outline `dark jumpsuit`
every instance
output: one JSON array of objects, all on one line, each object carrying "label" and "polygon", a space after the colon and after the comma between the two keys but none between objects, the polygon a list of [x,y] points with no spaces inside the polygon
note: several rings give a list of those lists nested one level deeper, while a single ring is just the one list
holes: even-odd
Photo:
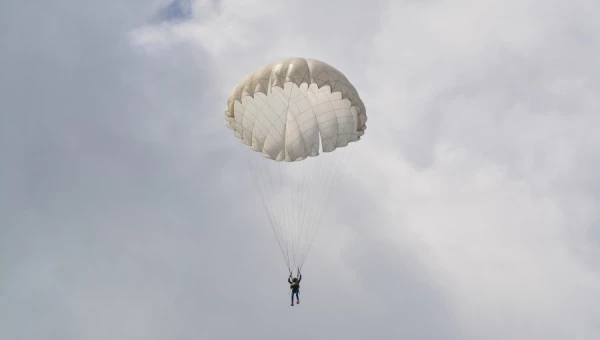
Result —
[{"label": "dark jumpsuit", "polygon": [[291,284],[290,288],[292,289],[291,298],[291,302],[293,306],[294,296],[295,294],[297,299],[299,302],[299,293],[300,283],[302,276],[303,275],[299,275],[297,282],[294,283],[292,282],[290,277],[288,277],[288,284],[289,282]]}]

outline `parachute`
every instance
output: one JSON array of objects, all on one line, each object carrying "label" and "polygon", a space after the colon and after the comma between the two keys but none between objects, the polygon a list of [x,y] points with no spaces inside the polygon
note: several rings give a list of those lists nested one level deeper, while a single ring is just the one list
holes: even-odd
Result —
[{"label": "parachute", "polygon": [[364,133],[367,119],[365,107],[354,87],[342,73],[324,62],[312,59],[290,58],[267,64],[248,74],[230,93],[225,113],[226,124],[246,146],[243,153],[257,190],[258,196],[262,203],[289,272],[301,270],[319,228],[330,193],[339,173],[351,155],[353,147]]}]

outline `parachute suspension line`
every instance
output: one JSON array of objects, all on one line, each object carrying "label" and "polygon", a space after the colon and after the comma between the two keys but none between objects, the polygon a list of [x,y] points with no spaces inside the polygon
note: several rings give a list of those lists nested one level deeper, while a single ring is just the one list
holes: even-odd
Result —
[{"label": "parachute suspension line", "polygon": [[[273,213],[279,217],[278,230],[280,237],[279,242],[283,241],[282,247],[286,248],[285,249],[285,253],[286,263],[290,268],[289,260],[290,254],[288,243],[288,235],[284,232],[285,230],[281,228],[286,223],[287,216],[286,211],[281,209],[280,207],[275,207]],[[269,174],[270,180],[268,183],[272,190],[270,197],[272,197],[277,194],[281,194],[274,185],[274,177],[277,178],[278,176],[269,170],[269,163],[263,158],[259,158],[258,161],[263,162],[265,166],[264,167],[263,173]],[[281,183],[281,173],[279,177]]]},{"label": "parachute suspension line", "polygon": [[[286,173],[286,177],[284,182],[282,182],[282,187],[284,187],[284,191],[287,195],[287,203],[285,205],[288,211],[288,220],[285,225],[286,234],[288,235],[288,243],[291,247],[291,256],[292,254],[291,262],[292,266],[295,266],[296,260],[296,248],[294,242],[294,230],[293,228],[295,219],[294,218],[295,211],[293,186],[292,179],[294,177],[289,175],[291,174]],[[284,166],[288,168],[289,164],[285,163],[280,165],[279,169],[281,175],[281,167]]]},{"label": "parachute suspension line", "polygon": [[[281,209],[281,199],[278,199],[275,204],[279,203],[275,209],[276,212],[280,214],[281,218],[280,222],[278,225],[279,229],[279,233],[281,234],[286,250],[286,261],[289,267],[289,257],[288,236],[285,232],[285,230],[283,227],[288,221],[287,209],[285,203]],[[273,174],[273,172],[269,171],[269,164],[265,164],[265,172],[269,172],[271,176],[271,180],[270,184],[272,187],[274,182],[273,177],[278,181],[277,187],[282,188],[282,182],[281,173],[279,168],[280,164],[278,162],[276,165],[278,168],[278,173]],[[280,189],[277,193],[274,188],[272,197],[284,196]]]},{"label": "parachute suspension line", "polygon": [[[302,211],[302,206],[300,203],[296,209],[297,213],[297,218],[295,222],[296,232],[296,237],[294,241],[294,248],[295,248],[294,252],[300,257],[302,256],[298,251],[301,247],[301,243],[302,239],[300,236],[302,232],[300,222],[300,218]],[[306,159],[301,162],[300,169],[300,173],[294,178],[301,178],[298,181],[298,191],[301,196],[304,196],[304,189],[303,187],[306,177],[304,170],[304,168],[308,162],[313,161],[310,159]],[[294,265],[297,269],[300,258],[294,258]]]},{"label": "parachute suspension line", "polygon": [[[316,206],[318,208],[317,201],[318,201],[315,196],[319,187],[321,187],[319,182],[320,174],[322,174],[321,168],[322,168],[324,162],[321,160],[314,160],[315,165],[313,169],[312,175],[310,177],[310,181],[313,185],[309,188],[310,190],[309,197],[312,198],[309,203],[311,203],[310,208],[305,211],[302,222],[303,227],[307,221],[307,217],[310,221],[310,213],[314,211]],[[323,158],[325,155],[322,155]]]},{"label": "parachute suspension line", "polygon": [[276,223],[274,220],[268,201],[265,197],[264,192],[261,187],[261,183],[255,175],[255,170],[254,166],[248,156],[244,152],[244,158],[246,159],[247,163],[251,168],[251,174],[257,190],[260,194],[262,202],[264,207],[267,211],[267,215],[269,219],[272,230],[278,242],[279,247],[287,267],[291,273],[291,267],[290,269],[288,258],[284,252],[282,246],[281,239],[277,232]]},{"label": "parachute suspension line", "polygon": [[256,186],[259,192],[263,206],[267,212],[270,224],[289,272],[296,270],[301,270],[323,221],[331,192],[341,169],[348,162],[355,147],[354,142],[352,145],[316,157],[312,157],[298,162],[274,162],[254,153],[244,154]]},{"label": "parachute suspension line", "polygon": [[[285,181],[281,170],[282,166],[286,163],[277,163],[277,168],[279,176],[279,188],[281,196],[279,203],[283,205],[281,209],[284,211],[285,216],[285,220],[281,225],[282,233],[285,237],[286,248],[288,252],[288,264],[291,268],[295,259],[295,250],[292,243],[293,241],[293,235],[290,230],[290,226],[293,221],[293,207],[290,203],[292,194],[289,188],[287,177]],[[290,250],[291,247],[291,254],[289,254]]]},{"label": "parachute suspension line", "polygon": [[[298,162],[288,162],[281,165],[284,169],[289,170],[287,179],[291,180],[290,184],[286,188],[282,188],[287,195],[287,202],[290,202],[290,191],[296,186],[301,188],[298,196],[302,197],[302,208],[299,200],[291,206],[296,211],[294,223],[288,225],[283,229],[291,240],[290,245],[292,252],[290,260],[290,267],[298,269],[304,255],[302,251],[307,248],[306,242],[312,238],[310,231],[305,229],[304,226],[313,224],[321,209],[323,209],[322,204],[326,190],[321,190],[324,188],[328,178],[333,176],[333,171],[323,172],[323,158],[311,158]],[[324,159],[335,160],[341,153],[330,153],[319,157],[328,157]],[[331,170],[335,164],[327,164]],[[308,171],[311,166],[313,164],[312,171]],[[307,215],[311,219],[306,219]],[[312,203],[309,207],[308,203]]]},{"label": "parachute suspension line", "polygon": [[[299,211],[297,239],[296,242],[300,258],[300,262],[302,255],[302,250],[304,247],[304,243],[305,239],[304,235],[306,231],[304,228],[306,219],[315,209],[315,199],[314,201],[315,192],[319,187],[319,183],[315,180],[322,166],[322,161],[318,159],[309,159],[303,162],[303,167],[310,167],[309,164],[312,165],[312,171],[303,168],[301,171],[302,175],[303,187],[302,191],[304,198],[303,205]],[[298,270],[299,268],[299,263],[295,263]],[[308,188],[304,188],[308,181]]]},{"label": "parachute suspension line", "polygon": [[[307,255],[311,248],[315,238],[320,228],[324,215],[322,211],[316,223],[316,227],[317,229],[313,235],[312,239],[309,241],[308,248],[305,252],[301,263],[303,264],[306,259]],[[342,161],[338,166],[336,173],[333,178],[337,178],[341,168],[343,167],[345,168],[354,151],[355,145],[354,143],[349,150],[345,150],[346,152],[341,156],[343,157],[347,155],[346,159],[342,159]],[[326,206],[328,202],[328,198],[330,197],[328,192],[327,198],[324,204]],[[328,190],[331,191],[335,183],[333,183]]]},{"label": "parachute suspension line", "polygon": [[[315,218],[323,207],[321,201],[323,200],[321,196],[325,194],[325,190],[323,190],[328,173],[331,172],[331,167],[335,160],[336,155],[332,153],[328,153],[320,156],[319,160],[315,159],[316,164],[310,178],[312,183],[310,196],[311,198],[311,207],[307,211],[300,234],[298,236],[298,241],[300,243],[300,254],[302,254],[306,247],[306,243],[310,236],[311,230],[306,226],[310,226]],[[298,262],[298,270],[300,264]]]},{"label": "parachute suspension line", "polygon": [[[279,246],[282,248],[287,245],[284,238],[285,235],[282,235],[281,231],[278,227],[282,223],[280,214],[278,214],[279,210],[275,208],[270,200],[266,199],[269,204],[270,214],[276,217],[276,231],[278,236],[277,241],[282,244]],[[264,166],[259,172],[262,178],[264,178],[265,188],[269,191],[267,197],[271,197],[275,191],[273,187],[272,174],[264,170]],[[284,247],[287,249],[283,250],[285,252],[284,257],[286,261],[286,264],[288,264],[288,259],[289,255],[287,247]],[[261,164],[262,159],[257,158],[257,163]]]},{"label": "parachute suspension line", "polygon": [[344,152],[341,150],[337,150],[338,152],[329,153],[322,155],[323,160],[327,160],[324,164],[326,168],[325,171],[316,171],[314,175],[313,179],[316,184],[315,189],[317,193],[314,198],[314,208],[306,224],[306,226],[303,230],[303,242],[302,255],[306,249],[308,240],[311,238],[313,231],[313,227],[319,214],[325,209],[324,202],[327,196],[327,192],[326,188],[331,184],[334,175],[332,170],[339,161],[340,155]]},{"label": "parachute suspension line", "polygon": [[[300,241],[302,240],[302,236],[305,232],[304,226],[308,216],[311,212],[315,210],[314,199],[314,194],[315,190],[319,187],[319,183],[315,180],[323,163],[317,159],[310,159],[306,161],[307,165],[304,165],[309,167],[308,171],[303,169],[302,173],[303,185],[304,203],[302,207],[301,216],[298,222],[300,226],[298,233],[298,246],[302,249],[304,245],[300,245]],[[313,165],[311,170],[308,164]],[[305,188],[307,181],[308,183],[308,188]]]},{"label": "parachute suspension line", "polygon": [[[282,214],[282,220],[280,226],[280,231],[284,239],[287,257],[288,267],[293,268],[291,263],[293,259],[294,254],[294,250],[290,246],[290,242],[293,238],[293,235],[291,235],[287,226],[291,223],[292,220],[290,211],[292,208],[289,203],[290,199],[289,200],[290,193],[285,189],[287,181],[285,181],[281,171],[282,163],[276,163],[278,175],[275,176],[279,179],[279,183],[278,188],[274,188],[278,191],[278,194],[282,196],[278,200],[279,205],[278,209]],[[266,163],[268,168],[269,163]],[[276,195],[272,196],[275,197]]]},{"label": "parachute suspension line", "polygon": [[[294,261],[294,266],[297,268],[302,254],[298,251],[302,248],[302,240],[303,229],[300,228],[302,207],[298,206],[298,218],[296,221],[296,230],[295,247],[295,251],[300,258],[297,258],[295,262]],[[307,176],[304,170],[304,166],[314,160],[310,159],[307,159],[301,162],[303,163],[301,166],[302,168],[298,177],[295,178],[302,178],[297,183],[303,182]]]},{"label": "parachute suspension line", "polygon": [[[335,180],[338,176],[340,169],[345,166],[351,157],[356,143],[352,143],[352,145],[348,150],[344,150],[341,156],[342,160],[338,164],[337,168],[333,176],[326,194],[325,202],[323,204],[326,208],[330,194],[330,193],[334,185]],[[302,267],[311,248],[315,238],[320,228],[320,226],[324,216],[323,211],[326,209],[322,209],[313,227],[315,229],[311,236],[310,240],[304,245],[308,246],[302,251],[302,257],[298,268],[300,271]]]},{"label": "parachute suspension line", "polygon": [[320,228],[330,196],[341,168],[348,162],[355,147],[354,142],[351,146],[315,157],[311,157],[300,162],[274,162],[254,153],[244,154],[263,205],[267,213],[271,227],[289,272],[301,270]]},{"label": "parachute suspension line", "polygon": [[[291,237],[285,228],[285,224],[289,222],[289,209],[281,209],[289,206],[285,199],[272,200],[266,199],[268,211],[275,220],[275,225],[274,232],[275,234],[287,266],[290,271],[292,270],[290,255],[289,241]],[[277,190],[277,183],[279,182],[279,188],[282,188],[283,184],[285,183],[281,175],[272,170],[271,161],[261,157],[256,157],[257,164],[262,164],[262,169],[260,170],[258,175],[264,180],[262,189],[266,192],[266,197],[275,197],[282,194],[281,190]],[[281,164],[275,164],[280,171],[279,165]]]},{"label": "parachute suspension line", "polygon": [[320,209],[315,209],[314,214],[307,224],[303,238],[302,258],[299,264],[299,268],[303,267],[304,260],[310,247],[310,244],[316,235],[317,230],[315,227],[319,223],[319,218],[325,209],[328,196],[335,177],[334,173],[332,169],[335,162],[332,162],[320,178],[315,181],[320,184],[317,184],[323,189],[323,194],[316,198],[315,202]]},{"label": "parachute suspension line", "polygon": [[[280,246],[285,253],[284,256],[288,268],[290,267],[289,260],[290,255],[288,246],[287,235],[282,231],[281,226],[285,221],[280,209],[273,206],[273,202],[267,199],[270,203],[271,213],[277,217],[276,229],[278,236],[278,242],[282,244]],[[274,177],[272,172],[268,171],[268,163],[263,159],[259,157],[256,162],[263,162],[263,169],[261,172],[265,178],[269,176],[270,180],[265,181],[270,189],[270,192],[267,197],[272,197],[276,193],[276,189],[274,186],[273,177]]]},{"label": "parachute suspension line", "polygon": [[[301,229],[301,216],[303,211],[304,197],[304,188],[305,180],[306,176],[304,176],[304,172],[307,161],[306,159],[305,161],[301,162],[301,170],[300,168],[301,179],[298,183],[298,191],[300,200],[299,203],[297,211],[296,228],[296,232],[297,236],[300,233]],[[305,148],[306,150],[306,145]],[[298,248],[298,243],[297,246]]]},{"label": "parachute suspension line", "polygon": [[[346,149],[340,156],[341,160],[338,164],[337,169],[331,175],[329,182],[329,186],[327,190],[327,194],[325,196],[325,200],[322,206],[327,207],[331,191],[336,183],[337,178],[341,168],[347,163],[351,156],[353,152],[355,145],[353,144],[350,148]],[[313,226],[310,227],[311,233],[311,238],[306,244],[306,248],[303,252],[303,257],[301,261],[301,266],[303,265],[321,225],[324,215],[325,208],[319,212],[319,214],[314,222]]]},{"label": "parachute suspension line", "polygon": [[[292,255],[290,264],[292,268],[296,262],[296,250],[294,246],[294,234],[293,230],[294,220],[294,194],[292,190],[292,185],[289,174],[286,173],[285,183],[284,181],[282,184],[283,189],[287,196],[285,205],[288,210],[288,219],[285,225],[285,230],[288,237],[288,243],[291,248]],[[285,165],[286,169],[289,164],[285,163],[280,165],[279,169],[281,172],[281,167]]]},{"label": "parachute suspension line", "polygon": [[[297,239],[294,232],[295,230],[296,220],[295,216],[296,214],[295,195],[292,190],[294,183],[290,180],[288,185],[286,187],[289,193],[291,212],[291,219],[290,223],[286,226],[288,231],[291,236],[292,240],[291,244],[292,248],[292,263],[295,268],[297,261],[297,246],[295,240]],[[291,171],[294,171],[288,166],[294,166],[297,164],[286,164]],[[288,178],[297,178],[292,175]]]},{"label": "parachute suspension line", "polygon": [[313,231],[311,227],[314,223],[316,216],[324,209],[323,202],[326,192],[325,188],[331,172],[332,167],[335,162],[334,158],[337,158],[335,154],[328,154],[321,157],[327,157],[332,159],[328,159],[329,163],[324,164],[326,170],[322,171],[320,169],[313,174],[313,180],[315,184],[315,188],[316,194],[313,195],[314,199],[312,208],[308,219],[303,227],[303,235],[301,235],[302,241],[302,249],[301,254],[305,251],[307,242],[310,238]]},{"label": "parachute suspension line", "polygon": [[[305,179],[309,176],[304,175],[305,173],[304,166],[305,168],[307,162],[303,162],[301,173],[303,174],[302,179],[302,190],[301,188],[302,195],[302,199],[300,207],[300,217],[298,222],[300,227],[299,228],[303,226],[307,211],[308,211],[308,206],[307,208],[308,203],[307,201],[310,196],[307,197],[309,189],[306,189],[306,184],[307,180]],[[308,161],[310,160],[305,160]]]},{"label": "parachute suspension line", "polygon": [[[297,182],[297,189],[295,190],[296,194],[296,201],[293,205],[295,213],[294,225],[295,229],[295,234],[298,235],[300,231],[300,227],[299,220],[300,222],[301,196],[302,192],[301,191],[301,186],[302,180],[304,176],[302,176],[305,163],[306,159],[305,161],[300,162],[299,167],[300,177],[294,177],[300,179]],[[294,253],[297,253],[299,246],[298,242],[296,242],[295,249]],[[297,268],[296,260],[300,259],[294,259],[294,264]]]}]

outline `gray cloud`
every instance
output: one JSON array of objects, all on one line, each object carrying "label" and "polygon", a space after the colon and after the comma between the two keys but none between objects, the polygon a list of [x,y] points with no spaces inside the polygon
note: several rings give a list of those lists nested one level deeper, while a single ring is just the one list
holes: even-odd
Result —
[{"label": "gray cloud", "polygon": [[[598,262],[598,97],[598,48],[594,1],[577,1],[566,7],[537,1],[476,5],[467,1],[422,5],[410,2],[336,3],[273,1],[268,5],[246,1],[197,1],[192,3],[192,19],[175,24],[155,23],[157,10],[167,2],[108,2],[96,3],[0,4],[0,42],[5,52],[0,57],[0,269],[0,338],[27,339],[173,339],[305,338],[522,339],[596,338],[600,332],[596,300],[600,298]],[[369,126],[332,198],[328,216],[306,264],[301,306],[290,309],[283,263],[259,202],[255,201],[235,139],[223,124],[226,93],[247,72],[268,61],[287,56],[308,56],[328,61],[347,74],[359,90],[368,108]]]}]

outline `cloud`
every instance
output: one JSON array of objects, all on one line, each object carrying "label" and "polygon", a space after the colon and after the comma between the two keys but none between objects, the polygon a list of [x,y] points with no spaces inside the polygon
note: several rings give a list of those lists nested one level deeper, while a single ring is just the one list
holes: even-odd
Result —
[{"label": "cloud", "polygon": [[[424,2],[225,1],[192,1],[188,19],[156,22],[155,17],[166,1],[105,2],[74,5],[61,2],[32,6],[19,3],[0,5],[2,45],[0,96],[0,266],[4,274],[0,286],[0,338],[51,339],[208,338],[293,338],[536,339],[595,338],[599,336],[600,262],[598,115],[599,27],[593,16],[599,9],[594,1]],[[329,211],[306,264],[301,306],[290,308],[283,264],[260,203],[254,199],[236,140],[225,126],[223,112],[228,91],[248,72],[269,61],[288,56],[305,56],[325,60],[349,76],[367,106],[368,128],[330,199]]]}]

